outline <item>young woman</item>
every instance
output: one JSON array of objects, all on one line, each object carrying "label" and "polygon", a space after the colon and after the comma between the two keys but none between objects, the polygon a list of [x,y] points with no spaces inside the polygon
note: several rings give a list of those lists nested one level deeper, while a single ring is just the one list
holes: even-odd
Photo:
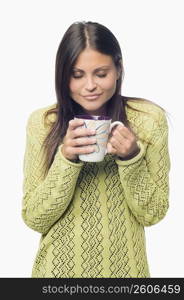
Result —
[{"label": "young woman", "polygon": [[[32,273],[32,277],[84,277],[88,278],[103,277],[150,277],[146,253],[144,226],[149,226],[159,222],[165,216],[168,209],[168,177],[170,166],[168,150],[168,126],[164,110],[152,102],[142,99],[121,96],[121,86],[123,74],[122,54],[117,40],[110,30],[100,24],[93,22],[78,22],[71,25],[65,33],[57,51],[55,73],[55,82],[57,102],[47,107],[38,109],[31,114],[27,124],[27,141],[24,160],[24,177],[22,215],[25,222],[28,226],[42,234]],[[79,154],[85,154],[93,152],[96,141],[95,133],[86,128],[81,128],[83,121],[79,119],[74,119],[75,114],[106,115],[111,117],[112,121],[122,121],[125,126],[118,125],[114,128],[107,145],[107,154],[102,162],[83,162],[78,159]]]}]

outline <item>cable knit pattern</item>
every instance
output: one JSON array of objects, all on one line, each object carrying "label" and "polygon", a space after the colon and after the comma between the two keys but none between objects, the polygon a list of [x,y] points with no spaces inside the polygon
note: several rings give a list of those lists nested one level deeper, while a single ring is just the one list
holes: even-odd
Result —
[{"label": "cable knit pattern", "polygon": [[[114,278],[135,277],[150,277],[147,260],[144,227],[158,223],[165,215],[168,209],[169,179],[170,160],[168,150],[168,126],[164,112],[158,107],[153,104],[142,101],[132,100],[129,105],[141,111],[136,111],[126,106],[127,115],[132,128],[137,136],[140,152],[133,158],[125,161],[119,160],[115,155],[107,154],[102,162],[96,163],[75,163],[65,159],[61,152],[62,144],[58,148],[53,163],[46,177],[43,177],[43,165],[44,153],[41,147],[44,139],[48,133],[49,128],[44,126],[43,118],[44,112],[56,105],[39,109],[33,112],[28,119],[26,145],[24,160],[24,171],[22,216],[26,224],[34,230],[42,234],[39,247],[33,267],[32,277],[91,277],[95,278],[106,277]],[[50,118],[54,118],[53,114]]]}]

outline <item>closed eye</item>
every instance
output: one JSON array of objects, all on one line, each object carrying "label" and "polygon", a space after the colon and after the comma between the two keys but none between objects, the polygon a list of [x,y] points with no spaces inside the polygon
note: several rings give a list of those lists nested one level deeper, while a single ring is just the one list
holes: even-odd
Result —
[{"label": "closed eye", "polygon": [[107,76],[107,74],[97,74],[98,77],[102,78]]},{"label": "closed eye", "polygon": [[78,79],[78,78],[82,78],[82,75],[78,75],[72,74],[73,78]]},{"label": "closed eye", "polygon": [[[78,79],[82,78],[84,76],[81,74],[76,74],[74,73],[72,74],[73,78]],[[106,74],[96,74],[97,77],[102,78],[106,77],[108,75]]]}]

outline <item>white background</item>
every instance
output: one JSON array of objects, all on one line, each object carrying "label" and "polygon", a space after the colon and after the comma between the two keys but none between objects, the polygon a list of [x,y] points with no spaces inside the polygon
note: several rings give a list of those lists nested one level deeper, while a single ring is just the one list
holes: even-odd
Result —
[{"label": "white background", "polygon": [[166,109],[170,116],[169,125],[170,129],[169,144],[171,160],[170,185],[170,208],[166,217],[159,223],[146,229],[147,249],[151,277],[184,277],[183,240],[184,217],[183,174],[184,161],[183,156],[183,144],[184,94],[183,89],[184,59],[183,30],[184,24],[182,0],[122,0],[118,1],[96,0],[87,1],[80,0],[74,1],[44,0],[14,0],[0,1],[0,93],[1,109],[0,126],[1,130],[0,165],[1,178],[0,211],[0,235],[1,239],[0,250],[0,277],[30,277],[33,263],[38,247],[40,234],[28,228],[23,222],[21,218],[22,186],[23,178],[23,159],[25,148],[25,129],[28,117],[32,111],[56,102],[54,86],[54,68],[56,51],[63,35],[71,23],[78,21],[97,21],[108,27],[116,36],[120,43],[124,59],[125,77],[123,85],[122,94],[132,96],[143,97],[154,101]]}]

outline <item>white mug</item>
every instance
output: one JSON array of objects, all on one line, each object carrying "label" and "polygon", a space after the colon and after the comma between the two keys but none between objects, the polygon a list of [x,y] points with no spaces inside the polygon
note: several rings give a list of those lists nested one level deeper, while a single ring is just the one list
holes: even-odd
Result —
[{"label": "white mug", "polygon": [[96,131],[96,135],[92,136],[88,136],[89,138],[93,138],[95,137],[97,141],[93,146],[95,148],[94,152],[86,154],[80,154],[78,158],[82,161],[91,162],[98,162],[103,161],[104,157],[107,152],[107,148],[106,150],[109,135],[113,127],[117,125],[121,125],[124,126],[123,122],[117,121],[111,123],[111,121],[110,117],[104,116],[83,115],[78,115],[73,119],[81,119],[85,122],[84,123],[81,127],[89,128],[91,129],[95,129]]}]

